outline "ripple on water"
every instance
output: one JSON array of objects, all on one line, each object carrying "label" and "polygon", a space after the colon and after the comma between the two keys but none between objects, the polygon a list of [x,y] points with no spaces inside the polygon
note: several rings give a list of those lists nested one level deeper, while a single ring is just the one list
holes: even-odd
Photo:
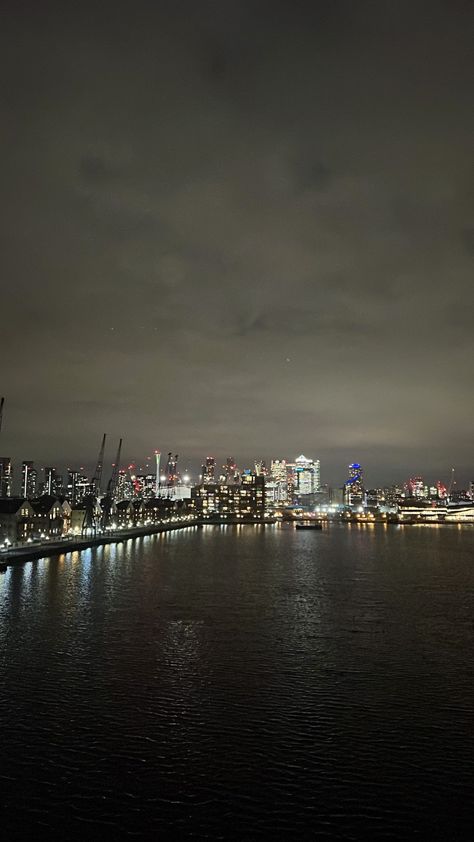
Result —
[{"label": "ripple on water", "polygon": [[222,839],[295,838],[347,839],[472,838],[473,698],[474,534],[435,530],[357,532],[336,528],[323,536],[281,529],[205,530],[123,545],[121,554],[89,553],[71,564],[53,559],[9,571],[0,595],[2,794],[5,838],[16,838],[41,830],[82,840],[88,831],[141,837]]}]

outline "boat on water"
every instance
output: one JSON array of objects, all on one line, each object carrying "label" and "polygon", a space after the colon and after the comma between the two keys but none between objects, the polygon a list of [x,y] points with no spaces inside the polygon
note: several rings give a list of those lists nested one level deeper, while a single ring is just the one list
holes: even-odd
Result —
[{"label": "boat on water", "polygon": [[304,521],[296,523],[296,529],[307,530],[313,530],[322,531],[322,523],[319,521]]}]

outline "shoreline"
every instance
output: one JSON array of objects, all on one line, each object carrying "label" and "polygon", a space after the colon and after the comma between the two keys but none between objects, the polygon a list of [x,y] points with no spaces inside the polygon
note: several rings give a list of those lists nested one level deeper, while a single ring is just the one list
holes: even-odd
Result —
[{"label": "shoreline", "polygon": [[[193,519],[167,524],[160,524],[126,528],[107,535],[83,538],[73,536],[40,544],[16,547],[0,553],[0,565],[4,568],[46,558],[106,545],[122,543],[131,539],[169,532],[186,528],[199,528],[207,526],[261,525],[259,526],[275,525],[276,523],[294,525],[298,520],[280,520],[272,518],[243,520],[239,519],[217,519],[204,521],[200,519]],[[400,521],[388,521],[376,519],[372,521],[344,520],[339,521],[329,520],[323,520],[323,528],[338,526],[384,526],[398,527],[402,526],[435,527],[474,527],[473,523],[468,522]]]},{"label": "shoreline", "polygon": [[134,538],[164,533],[186,528],[196,528],[209,525],[213,526],[232,525],[270,525],[276,522],[272,519],[252,519],[246,520],[234,519],[202,521],[196,518],[166,524],[159,524],[127,528],[113,533],[82,538],[73,536],[38,544],[16,547],[0,553],[0,565],[7,567],[38,560],[52,556],[56,557],[71,552],[80,551],[100,546],[121,543]]}]

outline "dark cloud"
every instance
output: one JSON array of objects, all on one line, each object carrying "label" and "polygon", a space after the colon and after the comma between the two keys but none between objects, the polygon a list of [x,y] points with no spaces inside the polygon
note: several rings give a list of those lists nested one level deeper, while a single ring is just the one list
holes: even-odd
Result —
[{"label": "dark cloud", "polygon": [[0,38],[2,78],[10,80],[2,105],[2,323],[1,390],[8,398],[2,448],[16,457],[63,462],[93,460],[102,430],[125,438],[130,457],[175,447],[196,464],[206,452],[252,456],[320,455],[325,478],[338,482],[348,458],[364,459],[374,482],[413,470],[440,473],[457,463],[469,479],[473,471],[471,438],[474,350],[470,319],[474,301],[472,278],[472,58],[470,5],[462,2],[315,3],[179,1],[135,4],[7,4]]}]

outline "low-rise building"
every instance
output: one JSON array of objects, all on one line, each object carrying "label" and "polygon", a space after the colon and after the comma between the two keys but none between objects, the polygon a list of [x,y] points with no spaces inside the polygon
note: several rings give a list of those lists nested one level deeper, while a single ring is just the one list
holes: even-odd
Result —
[{"label": "low-rise building", "polygon": [[11,497],[0,500],[0,543],[3,544],[7,541],[12,544],[25,542],[29,538],[33,536],[35,526],[34,521],[35,512],[30,502],[23,497]]},{"label": "low-rise building", "polygon": [[134,520],[135,512],[133,504],[130,500],[121,500],[116,505],[116,511],[117,527],[134,527]]},{"label": "low-rise building", "polygon": [[43,495],[42,497],[32,500],[31,503],[34,513],[33,517],[34,523],[34,531],[35,537],[60,537],[63,533],[63,527],[64,523],[63,510],[61,503],[56,497],[49,495]]}]

